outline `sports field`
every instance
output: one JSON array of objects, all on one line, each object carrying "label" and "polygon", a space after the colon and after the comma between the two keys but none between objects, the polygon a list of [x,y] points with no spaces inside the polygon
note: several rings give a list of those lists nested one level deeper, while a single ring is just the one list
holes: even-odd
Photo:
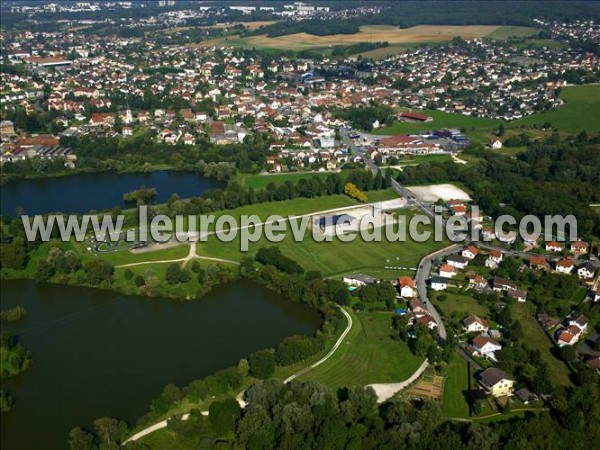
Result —
[{"label": "sports field", "polygon": [[299,378],[303,381],[314,380],[324,384],[333,389],[345,386],[362,386],[374,383],[399,382],[406,380],[418,369],[423,362],[423,358],[417,357],[412,354],[405,342],[392,340],[390,336],[390,330],[392,314],[379,312],[368,313],[364,312],[360,313],[349,311],[353,320],[353,326],[346,338],[336,352],[327,361]]}]

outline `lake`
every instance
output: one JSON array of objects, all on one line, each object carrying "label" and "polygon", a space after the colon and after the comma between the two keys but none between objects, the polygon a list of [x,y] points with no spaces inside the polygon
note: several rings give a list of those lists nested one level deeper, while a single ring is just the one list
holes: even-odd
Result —
[{"label": "lake", "polygon": [[126,296],[108,291],[48,284],[39,284],[23,280],[2,281],[1,289],[2,309],[21,305],[27,309],[27,317],[20,322],[3,325],[3,329],[18,335],[21,343],[32,352],[33,365],[23,373],[2,382],[3,389],[8,390],[16,399],[12,412],[2,414],[0,446],[3,450],[32,449],[67,449],[67,434],[74,426],[90,426],[95,419],[104,416],[119,418],[132,423],[147,412],[151,400],[159,395],[166,383],[174,383],[181,387],[193,380],[233,365],[254,351],[274,346],[286,337],[295,334],[313,334],[320,325],[319,314],[310,308],[287,301],[263,287],[247,282],[237,282],[215,290],[200,301],[182,301]]},{"label": "lake", "polygon": [[43,214],[51,212],[76,213],[86,213],[93,210],[111,209],[116,206],[124,207],[123,194],[139,188],[142,185],[156,188],[158,192],[156,202],[166,202],[174,192],[183,198],[201,195],[204,191],[223,186],[221,182],[203,177],[194,172],[183,172],[162,170],[145,173],[119,173],[111,172],[83,173],[59,177],[16,180],[0,187],[0,213],[15,216],[18,210],[22,210],[25,214]]}]

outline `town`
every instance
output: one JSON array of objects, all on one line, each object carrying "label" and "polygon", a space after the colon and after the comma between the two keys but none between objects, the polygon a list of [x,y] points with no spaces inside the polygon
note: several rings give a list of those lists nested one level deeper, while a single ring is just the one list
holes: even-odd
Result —
[{"label": "town", "polygon": [[0,287],[2,291],[0,373],[1,447],[93,450],[118,448],[179,449],[213,448],[284,449],[409,448],[413,449],[595,448],[600,430],[600,89],[600,3],[595,1],[513,2],[493,0],[417,2],[253,1],[11,1],[0,2]]}]

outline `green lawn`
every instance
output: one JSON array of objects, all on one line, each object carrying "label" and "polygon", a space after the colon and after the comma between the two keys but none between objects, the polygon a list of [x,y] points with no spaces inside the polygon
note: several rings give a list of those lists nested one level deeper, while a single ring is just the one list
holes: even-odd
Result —
[{"label": "green lawn", "polygon": [[[435,292],[432,295],[432,301],[436,307],[444,317],[453,318],[457,320],[461,320],[470,314],[475,314],[483,318],[489,318],[490,312],[488,307],[477,302],[473,297],[469,295],[469,290],[465,293],[459,293],[445,292],[441,293]],[[442,296],[445,295],[446,299],[440,302],[440,296]]]},{"label": "green lawn", "polygon": [[600,85],[583,85],[581,86],[572,86],[566,87],[561,90],[560,97],[565,100],[565,104],[551,111],[533,115],[510,123],[510,127],[523,126],[541,126],[548,121],[552,126],[569,133],[577,133],[585,129],[588,133],[595,132],[600,132]]},{"label": "green lawn", "polygon": [[485,37],[500,40],[504,40],[513,37],[527,37],[531,36],[539,31],[539,29],[530,27],[514,26],[501,26]]},{"label": "green lawn", "polygon": [[487,118],[483,118],[473,117],[461,114],[445,112],[434,110],[417,111],[433,118],[433,121],[425,123],[394,122],[391,126],[380,128],[373,130],[373,134],[383,135],[406,134],[445,128],[465,128],[470,131],[473,128],[491,130],[497,128],[501,121]]},{"label": "green lawn", "polygon": [[302,381],[314,380],[324,384],[333,389],[345,386],[362,386],[373,383],[392,382],[400,382],[410,377],[419,367],[423,361],[421,357],[413,356],[405,342],[392,340],[390,336],[390,330],[392,314],[379,312],[373,313],[356,313],[349,311],[353,320],[353,327],[342,344],[330,359],[301,377]]},{"label": "green lawn", "polygon": [[469,376],[467,362],[457,354],[453,354],[452,360],[447,368],[446,376],[444,384],[443,401],[443,415],[450,418],[469,418],[469,408],[465,394],[468,389],[468,380]]},{"label": "green lawn", "polygon": [[537,322],[534,315],[534,306],[530,303],[514,303],[509,307],[513,308],[513,318],[517,320],[521,326],[523,331],[523,343],[526,348],[531,349],[538,349],[541,354],[542,360],[548,364],[550,369],[549,373],[553,377],[553,381],[558,384],[564,386],[571,386],[571,382],[569,378],[569,370],[563,361],[554,356],[556,348],[547,335]]},{"label": "green lawn", "polygon": [[410,158],[400,159],[397,165],[401,166],[408,165],[413,165],[425,163],[436,162],[447,162],[453,159],[447,154],[432,154],[430,155],[416,155]]},{"label": "green lawn", "polygon": [[[565,133],[577,133],[584,129],[589,133],[600,133],[600,85],[582,85],[580,86],[569,86],[561,89],[560,96],[565,102],[565,104],[552,110],[509,122],[504,122],[507,131],[533,127],[541,127],[545,122]],[[417,123],[395,122],[390,126],[373,130],[373,134],[384,135],[407,134],[444,128],[465,128],[474,142],[488,143],[493,130],[497,129],[501,121],[487,118],[478,118],[456,113],[449,113],[433,110],[423,110],[418,112],[432,117],[433,121],[425,123]]]}]

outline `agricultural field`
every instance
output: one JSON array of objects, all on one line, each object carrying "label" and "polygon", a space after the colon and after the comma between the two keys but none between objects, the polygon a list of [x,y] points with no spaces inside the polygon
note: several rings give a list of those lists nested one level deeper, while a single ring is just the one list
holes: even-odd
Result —
[{"label": "agricultural field", "polygon": [[469,39],[484,37],[496,30],[498,26],[458,26],[424,25],[403,29],[393,26],[381,25],[360,26],[360,32],[353,34],[345,34],[322,36],[318,36],[305,33],[299,33],[269,38],[265,35],[247,37],[234,40],[230,39],[232,44],[241,46],[263,48],[273,48],[297,51],[364,42],[386,41],[392,44],[421,43],[447,41],[457,36]]},{"label": "agricultural field", "polygon": [[368,313],[356,313],[348,310],[353,320],[353,326],[346,338],[339,348],[327,361],[299,378],[303,381],[315,380],[333,389],[345,386],[362,386],[373,383],[400,382],[409,378],[419,367],[423,363],[423,358],[417,357],[412,354],[405,342],[392,340],[390,336],[391,314],[378,312]]},{"label": "agricultural field", "polygon": [[600,85],[583,85],[579,86],[569,86],[562,89],[559,96],[565,101],[565,104],[553,110],[523,118],[513,122],[509,123],[509,127],[530,126],[535,126],[540,127],[546,123],[550,123],[552,127],[568,133],[577,133],[585,129],[588,133],[600,133],[600,97]]}]

